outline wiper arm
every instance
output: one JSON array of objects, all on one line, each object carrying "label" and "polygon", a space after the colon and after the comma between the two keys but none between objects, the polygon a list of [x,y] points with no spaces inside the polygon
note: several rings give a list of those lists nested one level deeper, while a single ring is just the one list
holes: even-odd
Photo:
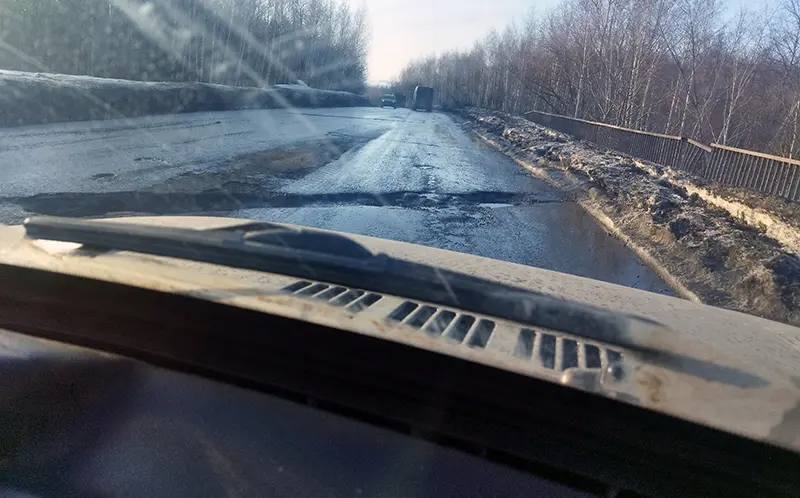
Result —
[{"label": "wiper arm", "polygon": [[77,243],[97,249],[120,250],[205,262],[238,268],[279,273],[306,278],[320,278],[332,271],[337,274],[345,270],[357,270],[361,272],[380,273],[385,271],[387,256],[374,254],[350,238],[331,233],[291,228],[269,223],[250,223],[208,230],[200,230],[53,217],[37,217],[25,220],[26,237]]},{"label": "wiper arm", "polygon": [[717,364],[694,359],[684,353],[687,339],[650,320],[611,311],[427,265],[402,260],[375,253],[345,236],[312,230],[294,230],[277,224],[248,222],[225,228],[200,230],[52,217],[29,218],[24,223],[27,237],[77,243],[101,249],[130,251],[286,275],[379,292],[456,308],[533,326],[552,329],[617,346],[639,353],[664,366],[721,382],[753,385],[754,380],[749,374]]}]

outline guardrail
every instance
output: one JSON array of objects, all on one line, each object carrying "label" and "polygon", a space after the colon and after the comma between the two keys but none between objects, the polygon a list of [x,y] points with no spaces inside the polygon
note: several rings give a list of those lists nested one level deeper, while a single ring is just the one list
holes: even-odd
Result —
[{"label": "guardrail", "polygon": [[728,185],[752,189],[771,195],[781,196],[794,201],[800,200],[800,161],[716,144],[706,145],[688,138],[634,130],[598,122],[589,121],[536,111],[529,111],[523,115],[531,121],[590,142],[659,164],[670,166],[705,179]]},{"label": "guardrail", "polygon": [[757,190],[772,195],[780,196],[793,200],[800,200],[800,161],[716,144],[712,144],[711,160],[705,177],[710,180],[725,184]]},{"label": "guardrail", "polygon": [[683,154],[680,163],[675,167],[692,174],[705,178],[707,177],[709,162],[712,151],[711,147],[691,139],[684,138]]}]

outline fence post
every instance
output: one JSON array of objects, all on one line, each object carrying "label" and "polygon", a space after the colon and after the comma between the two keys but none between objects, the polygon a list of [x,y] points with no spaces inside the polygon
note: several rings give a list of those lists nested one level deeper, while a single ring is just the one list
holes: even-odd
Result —
[{"label": "fence post", "polygon": [[686,156],[688,152],[688,141],[686,137],[681,136],[679,144],[678,149],[675,156],[676,168],[682,171],[692,173],[692,172],[686,163]]},{"label": "fence post", "polygon": [[731,159],[729,163],[729,169],[725,173],[722,179],[724,184],[730,184],[731,181],[737,169],[743,166],[746,158],[740,154],[730,153]]},{"label": "fence post", "polygon": [[775,195],[786,196],[786,191],[788,190],[788,186],[791,182],[793,172],[793,168],[791,164],[786,163],[782,163],[783,171],[781,185]]},{"label": "fence post", "polygon": [[790,169],[790,173],[787,179],[783,195],[788,198],[794,200],[793,195],[794,185],[795,187],[798,177],[798,166],[789,164]]},{"label": "fence post", "polygon": [[779,166],[777,162],[773,160],[770,160],[770,174],[768,180],[766,191],[771,194],[775,192],[779,174]]},{"label": "fence post", "polygon": [[789,192],[787,196],[788,197],[793,200],[798,200],[800,197],[800,170],[798,170],[799,166],[794,164],[795,172],[790,187]]},{"label": "fence post", "polygon": [[718,170],[719,164],[722,160],[722,150],[717,147],[716,148],[716,144],[711,144],[712,150],[710,163],[708,167],[708,172],[707,179],[714,181],[716,180],[715,176],[715,172]]},{"label": "fence post", "polygon": [[708,164],[706,170],[706,180],[713,180],[713,173],[716,167],[716,165],[719,160],[719,150],[716,146],[716,144],[711,144],[712,149]]},{"label": "fence post", "polygon": [[758,173],[757,164],[754,162],[749,165],[743,185],[746,188],[754,188],[757,179]]}]

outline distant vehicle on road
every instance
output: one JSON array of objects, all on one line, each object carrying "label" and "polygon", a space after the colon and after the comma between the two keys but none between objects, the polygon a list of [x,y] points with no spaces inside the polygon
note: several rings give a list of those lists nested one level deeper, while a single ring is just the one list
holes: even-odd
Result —
[{"label": "distant vehicle on road", "polygon": [[396,109],[397,105],[396,98],[393,94],[386,94],[381,97],[381,108],[388,106],[390,106]]},{"label": "distant vehicle on road", "polygon": [[431,113],[433,104],[434,89],[432,87],[424,86],[417,86],[414,91],[412,99],[412,110],[424,109]]}]

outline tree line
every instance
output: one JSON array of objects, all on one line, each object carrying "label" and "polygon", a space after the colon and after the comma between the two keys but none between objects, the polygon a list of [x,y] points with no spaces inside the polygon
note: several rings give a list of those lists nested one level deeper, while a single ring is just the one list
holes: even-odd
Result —
[{"label": "tree line", "polygon": [[442,105],[471,105],[517,113],[533,109],[637,129],[682,136],[796,158],[800,156],[800,0],[779,0],[770,7],[748,7],[732,14],[721,0],[566,0],[542,17],[530,14],[525,22],[488,35],[468,50],[450,52],[413,61],[401,73],[398,86],[406,89],[422,82],[436,86]]},{"label": "tree line", "polygon": [[0,69],[50,72],[147,81],[201,82],[241,86],[257,86],[301,80],[311,86],[361,92],[366,79],[368,28],[364,10],[351,8],[345,1],[332,0],[0,0]]}]

